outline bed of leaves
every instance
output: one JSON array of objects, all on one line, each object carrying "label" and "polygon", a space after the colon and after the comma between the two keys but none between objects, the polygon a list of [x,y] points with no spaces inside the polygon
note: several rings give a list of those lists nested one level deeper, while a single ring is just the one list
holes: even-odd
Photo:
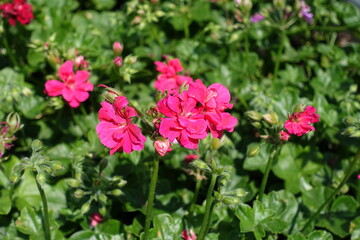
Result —
[{"label": "bed of leaves", "polygon": [[[187,74],[203,80],[205,84],[220,83],[230,89],[234,106],[231,112],[239,121],[233,133],[227,133],[216,156],[227,170],[228,178],[222,196],[241,187],[246,193],[239,204],[220,202],[215,207],[206,239],[286,239],[297,240],[312,239],[360,239],[360,181],[357,177],[359,165],[351,166],[353,174],[339,192],[305,231],[301,231],[307,221],[339,185],[359,148],[360,124],[360,43],[360,11],[355,5],[343,1],[327,0],[308,1],[315,19],[311,25],[298,17],[294,1],[277,0],[271,1],[254,0],[246,11],[229,0],[208,1],[204,0],[128,1],[102,0],[28,0],[34,10],[34,20],[28,25],[11,27],[2,19],[1,39],[7,38],[16,60],[12,62],[3,44],[0,49],[0,120],[4,122],[8,113],[17,112],[23,125],[12,148],[6,151],[0,162],[0,239],[44,239],[40,197],[32,171],[26,171],[15,185],[10,180],[14,166],[33,154],[38,154],[44,159],[59,162],[65,168],[45,176],[44,189],[48,199],[52,239],[139,239],[144,227],[146,204],[154,149],[150,141],[145,142],[145,150],[111,155],[108,149],[101,144],[96,133],[97,115],[104,90],[96,87],[80,108],[72,109],[61,97],[51,98],[44,94],[44,85],[47,79],[56,79],[58,58],[62,61],[73,59],[77,54],[85,56],[91,70],[90,80],[94,85],[105,84],[119,89],[141,109],[145,111],[155,104],[155,90],[153,86],[156,76],[154,61],[164,61],[163,55],[180,59]],[[213,141],[209,138],[202,141],[197,152],[176,146],[161,160],[155,200],[153,226],[150,232],[151,239],[180,239],[183,229],[199,230],[204,213],[208,181],[204,179],[191,215],[189,210],[196,186],[195,169],[183,161],[187,154],[199,154],[204,160]],[[269,154],[269,145],[256,134],[257,130],[243,114],[251,109],[262,114],[275,111],[283,121],[298,103],[315,106],[321,121],[315,125],[316,131],[298,138],[294,136],[283,146],[270,174],[265,197],[259,202],[257,195]],[[116,41],[122,42],[124,63],[121,68],[114,67],[112,44]],[[251,159],[247,157],[247,150],[256,143],[261,143],[260,153]],[[90,227],[90,215],[100,212],[104,219],[94,228]],[[42,152],[32,153],[31,144],[34,139],[42,140]],[[249,21],[249,16],[259,12],[266,16],[265,20],[255,23]],[[290,23],[285,17],[285,12],[293,14]]]}]

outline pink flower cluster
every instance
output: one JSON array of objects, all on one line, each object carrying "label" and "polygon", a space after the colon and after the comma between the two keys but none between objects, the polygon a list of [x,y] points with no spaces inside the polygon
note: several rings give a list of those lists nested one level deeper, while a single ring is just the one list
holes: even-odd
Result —
[{"label": "pink flower cluster", "polygon": [[34,19],[32,6],[24,0],[15,0],[11,3],[5,3],[0,5],[0,10],[2,11],[3,17],[8,19],[10,25],[15,26],[17,20],[20,24],[24,25],[28,24],[32,21],[33,17]]},{"label": "pink flower cluster", "polygon": [[6,150],[10,149],[13,145],[13,143],[12,142],[16,140],[16,137],[12,135],[9,131],[10,126],[9,123],[5,122],[0,122],[0,139],[1,143],[0,148],[0,157],[2,157],[5,151]]},{"label": "pink flower cluster", "polygon": [[125,97],[121,96],[117,96],[113,104],[111,104],[105,101],[101,103],[102,108],[99,111],[99,117],[100,123],[97,125],[96,130],[102,144],[111,149],[110,152],[111,155],[118,151],[123,151],[129,153],[135,150],[138,151],[144,149],[144,143],[146,140],[145,136],[141,133],[140,129],[137,125],[132,123],[132,117],[138,116],[134,108],[128,106],[128,101]]},{"label": "pink flower cluster", "polygon": [[181,237],[185,240],[196,240],[197,238],[197,237],[193,230],[191,229],[189,232],[185,229],[184,229],[181,235]]},{"label": "pink flower cluster", "polygon": [[[88,71],[80,70],[74,73],[72,61],[66,61],[59,69],[58,74],[61,81],[57,80],[50,80],[45,83],[45,93],[48,95],[53,97],[62,95],[72,108],[76,108],[79,107],[80,103],[85,101],[90,97],[88,92],[93,90],[93,84],[88,81],[89,75],[90,75]],[[84,59],[79,59],[79,65],[84,64]]]},{"label": "pink flower cluster", "polygon": [[315,128],[311,125],[309,124],[315,123],[320,121],[319,119],[319,115],[314,112],[316,112],[316,108],[312,106],[307,106],[304,111],[300,112],[296,112],[290,115],[288,119],[285,123],[284,126],[287,131],[282,131],[280,132],[280,136],[283,141],[285,141],[289,139],[291,134],[299,136],[301,136],[311,131],[315,131]]},{"label": "pink flower cluster", "polygon": [[155,62],[156,68],[156,70],[160,72],[154,85],[156,89],[164,92],[164,91],[168,90],[169,93],[177,93],[182,84],[188,84],[194,80],[190,77],[179,75],[177,74],[182,71],[183,71],[183,68],[178,58],[167,61],[169,62],[168,63],[168,64],[161,62],[157,61]]},{"label": "pink flower cluster", "polygon": [[300,17],[304,19],[306,21],[311,24],[313,21],[313,19],[314,15],[310,12],[311,10],[310,6],[306,4],[307,3],[303,0],[302,0],[300,4]]},{"label": "pink flower cluster", "polygon": [[196,149],[198,145],[199,140],[203,139],[207,136],[209,131],[211,132],[213,137],[220,138],[224,130],[232,132],[238,120],[224,110],[232,108],[232,104],[229,103],[230,99],[230,93],[226,87],[218,83],[210,85],[208,88],[199,79],[194,82],[189,82],[189,89],[180,93],[171,94],[159,101],[157,105],[159,110],[165,117],[160,119],[159,132],[164,138],[168,138],[172,142],[176,140],[184,147],[190,149]]}]

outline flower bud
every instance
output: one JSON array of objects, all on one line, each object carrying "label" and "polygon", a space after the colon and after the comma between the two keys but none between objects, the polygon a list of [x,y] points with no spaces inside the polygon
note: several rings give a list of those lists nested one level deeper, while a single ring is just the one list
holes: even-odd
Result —
[{"label": "flower bud", "polygon": [[87,202],[83,204],[81,208],[81,213],[83,214],[87,213],[90,209],[90,204],[91,203]]},{"label": "flower bud", "polygon": [[115,189],[113,190],[112,190],[111,194],[116,197],[118,197],[124,194],[123,193],[120,189]]},{"label": "flower bud", "polygon": [[271,125],[277,124],[278,122],[278,115],[274,112],[269,113],[265,114],[262,116],[265,121]]},{"label": "flower bud", "polygon": [[52,164],[52,166],[53,170],[58,171],[64,170],[65,169],[61,162],[57,161],[53,161]]},{"label": "flower bud", "polygon": [[220,148],[224,145],[226,140],[225,136],[221,137],[220,139],[218,138],[211,138],[211,146],[212,150],[216,150]]},{"label": "flower bud", "polygon": [[114,42],[113,45],[113,51],[116,56],[122,55],[121,54],[123,51],[123,45],[119,42]]},{"label": "flower bud", "polygon": [[6,121],[9,125],[9,131],[11,135],[15,133],[16,131],[20,130],[22,126],[20,124],[20,116],[16,113],[11,113],[7,115]]},{"label": "flower bud", "polygon": [[169,140],[164,138],[160,137],[154,141],[153,145],[157,153],[162,157],[166,155],[166,153],[172,151],[171,147],[170,149],[171,144]]},{"label": "flower bud", "polygon": [[244,189],[240,188],[236,189],[234,192],[234,196],[238,197],[239,198],[244,197],[247,193]]},{"label": "flower bud", "polygon": [[32,150],[35,152],[39,151],[40,149],[41,151],[42,145],[42,144],[40,140],[37,139],[33,141],[31,145]]},{"label": "flower bud", "polygon": [[282,9],[285,7],[285,1],[283,0],[273,0],[273,3],[277,8]]},{"label": "flower bud", "polygon": [[108,160],[105,158],[101,160],[99,164],[99,169],[101,173],[105,168],[106,168],[108,164]]},{"label": "flower bud", "polygon": [[42,187],[43,186],[46,180],[46,178],[44,174],[40,172],[39,172],[36,177],[36,179],[39,183]]},{"label": "flower bud", "polygon": [[103,206],[99,209],[100,214],[105,216],[106,214],[106,208],[107,207]]},{"label": "flower bud", "polygon": [[241,200],[237,197],[229,196],[227,196],[223,198],[223,200],[224,204],[229,205],[237,205],[241,203]]},{"label": "flower bud", "polygon": [[281,132],[280,130],[280,137],[282,141],[287,141],[290,137],[291,135],[287,132],[282,130]]},{"label": "flower bud", "polygon": [[76,69],[79,68],[86,68],[88,67],[88,63],[89,62],[85,61],[84,56],[79,56],[75,58],[74,62],[74,66]]},{"label": "flower bud", "polygon": [[191,163],[194,167],[195,167],[203,171],[211,172],[211,169],[204,161],[197,159],[195,160]]},{"label": "flower bud", "polygon": [[117,186],[121,188],[122,187],[126,185],[127,183],[127,181],[122,179],[122,181],[121,179]]},{"label": "flower bud", "polygon": [[293,112],[293,113],[302,112],[305,110],[306,105],[302,104],[299,104],[295,106]]},{"label": "flower bud", "polygon": [[199,159],[199,156],[195,154],[190,154],[185,157],[184,162],[188,164],[197,159]]},{"label": "flower bud", "polygon": [[255,111],[248,111],[244,113],[246,114],[245,115],[251,119],[252,120],[256,121],[260,121],[262,119],[262,115],[259,113]]},{"label": "flower bud", "polygon": [[123,59],[121,57],[117,57],[113,60],[113,64],[117,67],[121,67],[123,64]]},{"label": "flower bud", "polygon": [[251,123],[255,128],[260,129],[262,128],[262,126],[260,122],[254,122],[252,123]]},{"label": "flower bud", "polygon": [[74,196],[77,198],[82,198],[85,194],[83,190],[82,189],[78,189],[74,192]]},{"label": "flower bud", "polygon": [[69,178],[71,179],[67,179],[65,180],[67,184],[71,187],[76,188],[80,186],[80,181],[76,180],[77,179]]},{"label": "flower bud", "polygon": [[99,200],[104,203],[108,202],[107,201],[107,196],[105,194],[101,193],[99,196]]},{"label": "flower bud", "polygon": [[254,157],[259,154],[260,150],[260,145],[258,144],[253,144],[255,145],[251,145],[248,149],[247,153],[247,157],[250,158]]},{"label": "flower bud", "polygon": [[19,181],[20,177],[20,175],[18,173],[12,172],[9,178],[10,181],[15,184],[16,183]]}]

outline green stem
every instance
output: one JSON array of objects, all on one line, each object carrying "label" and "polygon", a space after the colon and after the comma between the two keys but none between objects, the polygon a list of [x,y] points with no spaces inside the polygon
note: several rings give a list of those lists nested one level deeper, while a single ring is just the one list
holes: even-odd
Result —
[{"label": "green stem", "polygon": [[217,177],[217,175],[216,174],[212,174],[209,187],[208,190],[206,199],[205,214],[202,223],[199,235],[198,236],[198,240],[203,240],[205,237],[207,233],[207,227],[209,222],[211,218],[212,208],[212,204],[214,200],[213,193],[214,188],[216,183]]},{"label": "green stem", "polygon": [[154,200],[156,185],[157,180],[158,176],[159,165],[160,157],[156,152],[155,155],[153,163],[153,170],[151,179],[149,192],[148,197],[147,207],[146,212],[145,231],[144,236],[144,240],[147,240],[149,236],[149,231],[152,219],[152,212]]},{"label": "green stem", "polygon": [[40,193],[41,198],[43,206],[43,210],[44,226],[45,239],[47,240],[51,240],[50,229],[49,219],[48,210],[47,200],[45,194],[44,190],[43,189],[35,177],[36,184],[38,189]]},{"label": "green stem", "polygon": [[197,179],[197,182],[196,183],[194,196],[191,203],[189,210],[190,215],[194,214],[193,213],[197,198],[198,198],[199,190],[200,189],[202,180],[201,179]]},{"label": "green stem", "polygon": [[283,30],[280,37],[280,44],[276,57],[275,61],[275,65],[273,75],[273,76],[274,81],[277,77],[280,65],[280,61],[281,57],[284,47],[284,35]]},{"label": "green stem", "polygon": [[3,37],[3,43],[6,49],[6,51],[9,57],[11,62],[14,67],[18,67],[20,71],[21,70],[20,66],[16,59],[8,42],[8,27],[4,21],[3,28],[4,28]]},{"label": "green stem", "polygon": [[272,148],[266,167],[263,178],[261,184],[259,192],[259,201],[262,201],[263,196],[267,182],[270,171],[271,171],[274,160],[276,157],[280,147],[278,146],[280,145],[275,144]]},{"label": "green stem", "polygon": [[360,158],[360,150],[354,157],[352,161],[350,163],[348,167],[344,177],[342,181],[329,197],[326,200],[312,216],[306,223],[302,228],[300,231],[301,232],[305,231],[311,224],[315,219],[320,214],[324,207],[326,207],[330,202],[339,192],[346,183],[352,174],[358,169],[357,165]]}]

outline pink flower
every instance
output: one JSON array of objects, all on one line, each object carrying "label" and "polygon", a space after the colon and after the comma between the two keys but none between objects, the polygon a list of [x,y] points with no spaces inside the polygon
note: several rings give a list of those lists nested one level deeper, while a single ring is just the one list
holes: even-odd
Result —
[{"label": "pink flower", "polygon": [[155,83],[155,87],[157,90],[164,91],[168,90],[171,93],[177,93],[181,85],[185,83],[189,83],[193,81],[194,80],[190,77],[179,75],[176,74],[184,70],[178,58],[175,59],[171,60],[168,61],[168,64],[161,62],[155,62],[155,65],[158,67],[155,69],[161,73],[157,78],[156,82]]},{"label": "pink flower", "polygon": [[190,235],[188,235],[188,233],[186,229],[182,231],[181,237],[185,240],[196,240],[197,238],[196,234],[192,231],[194,230],[190,230]]},{"label": "pink flower", "polygon": [[185,160],[184,158],[185,163],[190,163],[195,160],[200,158],[199,157],[199,156],[195,154],[188,154],[185,158]]},{"label": "pink flower", "polygon": [[356,176],[358,177],[357,178],[360,180],[360,174]]},{"label": "pink flower", "polygon": [[17,25],[16,24],[16,21],[23,25],[29,24],[32,20],[34,18],[33,13],[32,6],[24,0],[14,0],[11,4],[9,3],[5,3],[0,5],[0,10],[2,11],[3,15],[4,18],[8,18],[9,24],[13,26]]},{"label": "pink flower", "polygon": [[99,213],[95,213],[91,215],[91,219],[90,224],[91,227],[95,227],[96,226],[103,220],[101,215]]},{"label": "pink flower", "polygon": [[310,131],[315,131],[315,128],[311,125],[310,124],[314,123],[319,122],[319,115],[315,113],[316,109],[312,106],[307,106],[303,112],[296,112],[290,115],[288,120],[285,122],[284,126],[288,132],[289,134],[293,134],[299,136],[300,136],[309,132]]},{"label": "pink flower", "polygon": [[280,131],[280,137],[282,141],[286,141],[290,138],[290,134],[288,132],[284,131]]},{"label": "pink flower", "polygon": [[313,21],[313,14],[310,12],[311,10],[310,6],[306,4],[307,3],[303,0],[302,0],[300,4],[300,17],[304,19],[306,21],[311,24]]},{"label": "pink flower", "polygon": [[118,56],[122,53],[123,49],[123,45],[119,42],[114,42],[113,45],[113,50],[114,54]]},{"label": "pink flower", "polygon": [[265,16],[264,16],[260,14],[257,13],[255,14],[250,17],[250,21],[254,23],[259,22],[265,19]]},{"label": "pink flower", "polygon": [[54,97],[57,96],[62,95],[65,100],[68,101],[69,105],[73,108],[79,107],[81,101],[82,103],[90,97],[88,92],[93,90],[93,85],[88,80],[89,76],[89,72],[81,70],[74,73],[73,69],[73,65],[72,61],[66,61],[59,69],[58,74],[61,81],[57,80],[50,80],[45,83],[45,93],[50,96]]},{"label": "pink flower", "polygon": [[171,146],[171,144],[169,140],[167,139],[158,139],[154,141],[154,147],[158,154],[162,156],[162,157],[166,155],[166,153],[172,151]]},{"label": "pink flower", "polygon": [[96,130],[102,144],[111,149],[110,152],[111,155],[118,151],[123,151],[127,153],[131,153],[133,151],[138,151],[144,149],[144,143],[146,139],[141,132],[140,128],[135,124],[132,123],[132,117],[138,116],[134,108],[127,106],[129,104],[125,96],[117,96],[113,105],[105,101],[101,103],[102,108],[99,111],[99,117],[100,123],[97,125]]},{"label": "pink flower", "polygon": [[157,105],[159,109],[160,113],[164,114],[167,118],[162,118],[160,124],[159,128],[159,132],[163,137],[168,138],[172,143],[175,139],[184,147],[190,149],[196,149],[198,145],[199,139],[204,139],[207,135],[207,127],[206,122],[202,113],[196,107],[197,102],[195,99],[188,96],[187,92],[183,92],[181,95],[179,94],[170,95],[159,101]]},{"label": "pink flower", "polygon": [[123,63],[123,59],[121,57],[117,57],[113,60],[113,64],[117,67],[121,67]]},{"label": "pink flower", "polygon": [[0,157],[2,157],[5,151],[6,150],[10,149],[13,145],[13,143],[12,142],[16,140],[16,137],[11,134],[13,133],[9,133],[10,126],[9,123],[5,122],[0,122]]},{"label": "pink flower", "polygon": [[89,62],[85,61],[84,56],[81,55],[81,56],[76,57],[74,61],[74,64],[76,69],[81,68],[85,69],[86,68],[88,67],[88,63]]},{"label": "pink flower", "polygon": [[217,83],[210,85],[207,89],[200,79],[195,80],[197,81],[191,83],[188,91],[190,96],[197,100],[202,106],[201,110],[204,115],[208,128],[214,137],[219,138],[222,136],[224,130],[232,132],[238,120],[223,110],[231,109],[233,105],[229,103],[231,98],[229,90],[221,84]]}]

